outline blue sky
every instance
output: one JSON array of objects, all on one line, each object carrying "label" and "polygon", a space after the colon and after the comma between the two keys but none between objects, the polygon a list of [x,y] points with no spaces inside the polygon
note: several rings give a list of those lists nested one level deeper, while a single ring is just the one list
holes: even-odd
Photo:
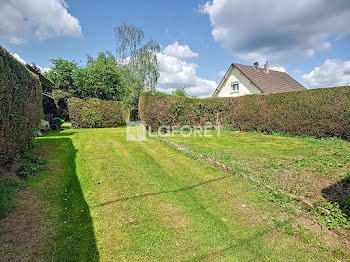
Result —
[{"label": "blue sky", "polygon": [[[94,56],[99,52],[108,50],[115,51],[116,43],[114,36],[114,27],[124,22],[142,27],[146,34],[162,45],[160,90],[169,91],[173,88],[182,86],[187,88],[193,95],[208,96],[221,79],[220,72],[225,71],[232,62],[251,64],[255,61],[262,63],[268,59],[270,66],[284,70],[304,85],[311,88],[350,83],[350,6],[349,1],[282,1],[278,3],[269,0],[253,1],[218,0],[210,1],[166,1],[93,1],[31,0],[31,7],[23,0],[1,0],[0,13],[4,21],[0,21],[0,43],[13,54],[15,53],[28,63],[34,62],[44,68],[49,67],[51,58],[62,57],[66,59],[80,61],[85,64],[85,55],[89,54]],[[175,53],[164,53],[164,49],[171,44],[173,51],[189,49],[192,54],[182,56]]]}]

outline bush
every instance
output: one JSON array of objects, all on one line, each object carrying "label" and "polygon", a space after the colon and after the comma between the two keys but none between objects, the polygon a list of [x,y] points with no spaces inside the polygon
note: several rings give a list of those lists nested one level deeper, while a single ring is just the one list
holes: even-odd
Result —
[{"label": "bush", "polygon": [[350,141],[350,86],[307,90],[283,93],[249,95],[233,98],[214,98],[198,99],[174,96],[154,91],[148,91],[141,94],[139,106],[140,119],[153,129],[157,129],[161,125],[168,125],[172,126],[181,125],[204,125],[209,122],[212,124],[219,122],[222,126],[226,126],[243,130],[257,130],[271,132],[286,132],[297,135],[309,135],[317,137],[323,137],[336,136]]},{"label": "bush", "polygon": [[77,98],[73,97],[68,99],[68,107],[70,119],[73,127],[86,128],[114,127],[118,126],[123,120],[123,107],[122,102],[118,101],[106,101],[95,98],[84,100]]},{"label": "bush", "polygon": [[200,99],[175,96],[155,91],[148,91],[141,94],[139,102],[139,111],[140,119],[153,129],[157,129],[161,125],[179,126],[188,125],[192,126],[199,125],[204,125],[208,123],[215,123],[222,118],[222,113],[226,107],[226,101],[221,98],[214,98]]},{"label": "bush", "polygon": [[22,64],[18,61],[8,52],[4,48],[0,46],[0,165],[10,160],[25,147],[32,137],[34,130],[38,127],[42,114],[42,88],[38,76],[31,72]]}]

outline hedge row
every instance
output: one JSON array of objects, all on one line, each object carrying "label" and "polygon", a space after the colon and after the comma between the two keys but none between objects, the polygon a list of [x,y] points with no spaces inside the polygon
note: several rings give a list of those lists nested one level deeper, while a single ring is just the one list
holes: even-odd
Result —
[{"label": "hedge row", "polygon": [[81,128],[92,128],[111,127],[115,127],[119,125],[123,120],[123,109],[122,102],[116,101],[107,101],[94,98],[84,100],[77,98],[73,97],[68,99],[68,105],[69,117],[70,121],[74,127]]},{"label": "hedge row", "polygon": [[350,140],[350,86],[342,86],[344,87],[325,88],[282,93],[250,95],[233,98],[216,98],[196,99],[169,95],[153,91],[149,91],[142,93],[139,101],[139,111],[141,120],[151,127],[153,130],[162,125],[179,126],[186,125],[194,126],[199,125],[204,125],[209,122],[213,124],[219,121],[222,126],[228,126],[242,130],[257,130],[271,132],[286,132],[298,135],[309,135],[317,137],[323,137],[336,136],[345,139]]},{"label": "hedge row", "polygon": [[0,165],[12,159],[16,153],[20,153],[30,140],[34,130],[38,127],[42,114],[42,88],[38,76],[29,71],[25,66],[18,61],[8,52],[4,48],[0,46]]}]

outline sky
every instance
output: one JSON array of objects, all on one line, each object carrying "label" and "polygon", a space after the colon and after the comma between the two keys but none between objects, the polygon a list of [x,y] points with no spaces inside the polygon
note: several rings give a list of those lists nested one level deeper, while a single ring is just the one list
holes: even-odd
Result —
[{"label": "sky", "polygon": [[311,88],[327,87],[350,84],[350,0],[286,0],[282,1],[268,0],[251,1],[231,0],[179,0],[175,1],[165,0],[149,1],[135,0],[125,1],[101,0],[97,1],[59,0],[0,0],[0,44],[4,47],[23,63],[35,63],[46,70],[51,66],[50,59],[59,57],[79,62],[82,67],[86,64],[86,55],[97,56],[98,52],[110,51],[115,52],[117,44],[114,33],[114,28],[122,23],[133,24],[143,29],[147,39],[151,38],[161,45],[161,51],[157,53],[160,76],[157,87],[159,91],[170,92],[176,88],[186,88],[191,95],[201,97],[211,96],[223,75],[233,62],[250,65],[257,61],[262,66],[268,60],[271,69],[285,71],[306,87]]}]

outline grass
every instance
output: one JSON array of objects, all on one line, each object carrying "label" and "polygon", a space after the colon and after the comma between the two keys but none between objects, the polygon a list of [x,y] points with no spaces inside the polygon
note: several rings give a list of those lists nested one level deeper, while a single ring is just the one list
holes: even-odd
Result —
[{"label": "grass", "polygon": [[[350,143],[337,138],[317,139],[310,137],[300,137],[281,134],[266,134],[257,132],[222,131],[220,137],[216,137],[216,131],[212,131],[213,137],[194,136],[184,137],[178,134],[167,138],[196,152],[221,162],[227,166],[251,176],[266,184],[295,195],[304,197],[312,202],[323,206],[336,213],[343,210],[342,222],[347,215],[350,219],[350,199],[348,194],[350,169]],[[331,207],[324,204],[325,200],[334,203]],[[350,226],[350,222],[341,223],[337,226]],[[341,208],[336,209],[338,202]]]},{"label": "grass", "polygon": [[38,175],[29,179],[29,185],[36,189],[45,210],[46,226],[55,229],[48,242],[52,243],[51,253],[44,261],[234,261],[332,261],[346,258],[347,251],[331,243],[325,243],[321,236],[295,223],[294,218],[302,212],[290,203],[282,201],[274,201],[250,182],[232,174],[220,170],[181,153],[154,139],[138,142],[126,141],[126,128],[107,128],[103,129],[66,129],[62,131],[47,132],[43,137],[37,138],[45,164],[45,169]]},{"label": "grass", "polygon": [[[52,133],[48,138],[44,137],[38,138],[46,164],[46,168],[41,175],[30,180],[31,185],[37,189],[41,202],[45,203],[47,218],[47,226],[54,229],[55,234],[51,235],[52,248],[51,256],[45,259],[47,261],[98,261],[98,256],[89,206],[87,204],[80,183],[77,176],[76,163],[76,150],[73,145],[72,141],[69,137],[72,133],[68,132],[63,135],[57,131]],[[56,136],[52,137],[53,133]]]},{"label": "grass", "polygon": [[0,167],[0,218],[4,217],[15,207],[14,201],[16,194],[27,185],[26,181],[20,178],[28,177],[37,171],[40,167],[41,162],[38,156],[35,152],[35,148],[32,146],[32,142],[25,148],[24,153],[16,155],[15,160],[20,166],[18,171],[19,175],[13,174],[8,175],[4,174],[4,170]]},{"label": "grass", "polygon": [[13,209],[14,205],[13,201],[15,196],[18,191],[24,187],[24,182],[17,178],[1,178],[0,181],[0,218],[6,216],[11,209]]}]

